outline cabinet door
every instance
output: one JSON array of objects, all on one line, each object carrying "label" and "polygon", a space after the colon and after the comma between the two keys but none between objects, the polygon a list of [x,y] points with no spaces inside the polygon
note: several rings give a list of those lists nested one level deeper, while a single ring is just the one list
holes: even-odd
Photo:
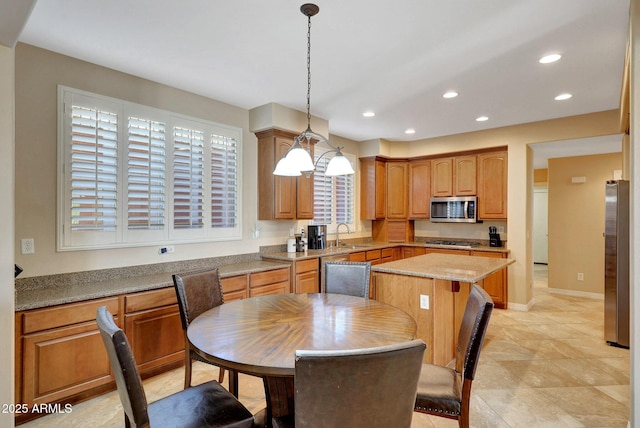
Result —
[{"label": "cabinet door", "polygon": [[477,181],[476,172],[476,155],[471,156],[461,156],[454,158],[454,196],[474,196],[477,194],[476,179]]},{"label": "cabinet door", "polygon": [[184,357],[184,338],[178,305],[169,306],[141,311],[125,315],[125,330],[141,375],[143,377],[156,373],[160,367],[183,361]]},{"label": "cabinet door", "polygon": [[27,404],[50,403],[84,392],[108,383],[114,380],[111,373],[109,360],[99,331],[94,321],[68,327],[60,328],[24,336],[22,341],[23,369],[22,378],[23,382],[22,391],[22,397],[15,401]]},{"label": "cabinet door", "polygon": [[[314,215],[314,177],[312,173],[308,176],[304,173],[300,176],[296,177],[296,219],[313,219]],[[312,161],[314,154],[314,145],[312,143],[310,149]]]},{"label": "cabinet door", "polygon": [[265,295],[276,294],[282,294],[289,293],[289,281],[278,283],[257,287],[250,289],[250,297]]},{"label": "cabinet door", "polygon": [[386,218],[386,166],[384,161],[371,158],[360,159],[360,174],[361,182],[360,211],[361,219],[372,220]]},{"label": "cabinet door", "polygon": [[254,273],[250,274],[250,288],[249,293],[250,297],[268,294],[273,294],[290,293],[290,267],[285,269],[278,269],[269,271]]},{"label": "cabinet door", "polygon": [[[482,286],[493,300],[496,308],[506,309],[507,305],[507,270],[505,268],[486,277],[482,282]],[[501,258],[506,257],[501,253],[497,253],[478,251],[472,251],[470,255],[484,257]]]},{"label": "cabinet door", "polygon": [[501,151],[482,154],[477,156],[478,168],[478,219],[507,219],[507,174],[508,170],[507,159],[507,151]]},{"label": "cabinet door", "polygon": [[235,300],[243,299],[248,297],[248,277],[247,273],[242,275],[233,276],[231,277],[221,278],[221,283],[223,291],[224,301],[229,302]]},{"label": "cabinet door", "polygon": [[392,219],[406,219],[408,216],[408,162],[387,162],[387,188],[386,192],[387,196],[387,218]]},{"label": "cabinet door", "polygon": [[435,159],[431,161],[431,170],[432,174],[431,185],[431,197],[440,197],[453,196],[453,158],[441,158],[439,159]]},{"label": "cabinet door", "polygon": [[408,217],[412,219],[428,219],[430,215],[431,178],[431,161],[427,160],[413,161],[409,163],[409,210]]},{"label": "cabinet door", "polygon": [[[274,215],[275,219],[296,219],[296,200],[297,194],[296,177],[274,176],[275,182],[275,211]],[[275,140],[275,156],[276,162],[283,157],[292,145],[292,141],[278,136]]]},{"label": "cabinet door", "polygon": [[295,293],[319,293],[319,279],[317,271],[310,271],[296,274],[295,283]]}]

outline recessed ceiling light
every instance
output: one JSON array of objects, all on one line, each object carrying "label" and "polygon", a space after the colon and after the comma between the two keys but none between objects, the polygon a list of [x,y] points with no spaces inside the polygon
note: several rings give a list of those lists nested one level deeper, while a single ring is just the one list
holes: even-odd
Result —
[{"label": "recessed ceiling light", "polygon": [[486,116],[480,116],[476,118],[476,121],[480,122],[487,121],[489,118]]},{"label": "recessed ceiling light", "polygon": [[552,63],[558,61],[561,57],[561,55],[559,54],[551,54],[549,55],[543,56],[543,57],[539,59],[539,63],[545,64]]},{"label": "recessed ceiling light", "polygon": [[405,129],[405,134],[415,134],[416,130],[415,132],[415,129],[410,128],[406,130]]},{"label": "recessed ceiling light", "polygon": [[459,95],[458,92],[454,91],[449,91],[443,94],[443,98],[448,98],[446,99],[453,98],[454,98],[458,96]]},{"label": "recessed ceiling light", "polygon": [[554,99],[559,101],[564,100],[570,99],[572,96],[572,94],[568,93],[565,93],[557,95]]},{"label": "recessed ceiling light", "polygon": [[374,117],[375,115],[375,113],[371,111],[368,111],[361,114],[365,117]]}]

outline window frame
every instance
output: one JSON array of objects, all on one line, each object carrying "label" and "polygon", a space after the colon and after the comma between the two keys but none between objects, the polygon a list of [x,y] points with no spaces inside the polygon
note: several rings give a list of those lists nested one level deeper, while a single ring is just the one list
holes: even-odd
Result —
[{"label": "window frame", "polygon": [[[84,91],[58,84],[58,140],[57,144],[58,158],[57,181],[58,193],[57,200],[57,251],[70,251],[134,247],[184,243],[242,240],[242,128],[231,126]],[[71,180],[70,176],[71,160],[71,120],[67,118],[73,101],[80,101],[82,106],[105,107],[116,110],[118,119],[117,140],[117,188],[116,231],[73,231],[71,227]],[[129,229],[128,197],[129,121],[131,117],[165,123],[164,172],[164,226],[160,229]],[[174,130],[176,125],[204,131],[204,183],[203,187],[204,227],[196,229],[176,229],[174,225],[173,184]],[[212,139],[214,135],[224,137],[235,145],[235,225],[231,227],[211,227],[211,190]]]}]

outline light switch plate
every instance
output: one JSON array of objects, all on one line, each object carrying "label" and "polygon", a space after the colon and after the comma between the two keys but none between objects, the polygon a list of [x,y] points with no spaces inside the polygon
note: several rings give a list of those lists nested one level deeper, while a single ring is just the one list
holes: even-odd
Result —
[{"label": "light switch plate", "polygon": [[420,308],[423,309],[429,309],[429,295],[420,295]]}]

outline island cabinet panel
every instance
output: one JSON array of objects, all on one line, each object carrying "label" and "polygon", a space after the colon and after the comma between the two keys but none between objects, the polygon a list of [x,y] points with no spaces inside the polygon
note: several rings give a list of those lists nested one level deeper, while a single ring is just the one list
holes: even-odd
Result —
[{"label": "island cabinet panel", "polygon": [[[454,358],[456,339],[462,317],[458,315],[461,309],[465,306],[469,293],[463,290],[470,289],[468,285],[463,287],[451,281],[436,279],[378,272],[374,272],[373,278],[375,299],[399,308],[410,314],[416,320],[417,326],[416,336],[424,341],[427,345],[424,357],[424,362],[435,364],[446,365]],[[425,296],[428,301],[428,308],[421,308],[421,296]]]},{"label": "island cabinet panel", "polygon": [[[113,313],[118,324],[119,299],[115,297],[18,312],[15,317],[16,325],[16,357],[15,402],[29,405],[60,402],[73,403],[87,397],[113,388],[113,380],[107,355],[95,319],[97,308],[104,305]],[[40,414],[25,414],[15,417],[18,422],[41,416]]]},{"label": "island cabinet panel", "polygon": [[384,160],[373,158],[362,158],[360,161],[360,173],[361,185],[360,190],[361,194],[360,198],[360,211],[361,219],[372,220],[385,218],[387,205],[386,196],[386,164]]},{"label": "island cabinet panel", "polygon": [[477,155],[478,163],[477,183],[478,189],[478,219],[507,219],[507,176],[508,170],[507,165],[508,151],[496,151]]},{"label": "island cabinet panel", "polygon": [[408,217],[411,219],[428,219],[430,216],[431,178],[431,160],[418,160],[409,162],[409,208]]}]

